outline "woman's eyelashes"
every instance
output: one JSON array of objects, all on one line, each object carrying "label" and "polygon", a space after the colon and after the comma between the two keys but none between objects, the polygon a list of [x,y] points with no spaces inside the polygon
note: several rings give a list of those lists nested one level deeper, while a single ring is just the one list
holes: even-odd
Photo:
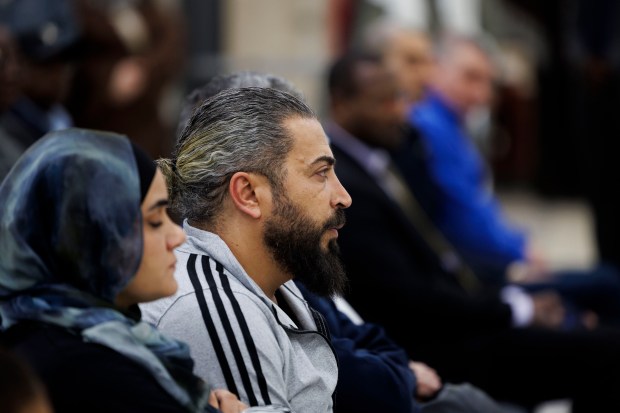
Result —
[{"label": "woman's eyelashes", "polygon": [[154,221],[147,221],[148,225],[153,228],[155,229],[160,227],[163,223],[162,221],[152,222]]},{"label": "woman's eyelashes", "polygon": [[166,215],[166,208],[158,208],[145,217],[145,220],[151,228],[156,229],[162,226],[164,222]]}]

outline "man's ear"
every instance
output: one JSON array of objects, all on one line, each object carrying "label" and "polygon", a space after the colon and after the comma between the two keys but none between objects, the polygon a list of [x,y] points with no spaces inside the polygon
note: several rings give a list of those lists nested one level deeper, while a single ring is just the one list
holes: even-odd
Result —
[{"label": "man's ear", "polygon": [[229,188],[229,192],[232,202],[238,210],[256,219],[260,218],[262,214],[261,207],[261,198],[260,194],[264,192],[263,187],[269,183],[266,178],[258,174],[243,172],[237,172],[230,178]]}]

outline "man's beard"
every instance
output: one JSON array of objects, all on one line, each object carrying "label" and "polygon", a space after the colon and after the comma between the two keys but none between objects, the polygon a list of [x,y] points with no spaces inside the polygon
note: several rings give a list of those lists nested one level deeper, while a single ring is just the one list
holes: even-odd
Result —
[{"label": "man's beard", "polygon": [[323,296],[331,296],[335,294],[341,294],[347,283],[347,277],[342,263],[339,256],[339,247],[336,239],[330,239],[326,251],[321,247],[322,238],[327,230],[343,225],[345,221],[344,211],[339,208],[330,220],[319,226],[315,223],[285,196],[274,197],[274,207],[273,216],[268,219],[265,224],[264,241],[278,263],[297,280],[302,282],[310,291]]}]

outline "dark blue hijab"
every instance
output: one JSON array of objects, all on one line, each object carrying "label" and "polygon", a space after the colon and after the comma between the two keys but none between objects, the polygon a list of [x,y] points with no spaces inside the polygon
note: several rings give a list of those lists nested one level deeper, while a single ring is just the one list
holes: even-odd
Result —
[{"label": "dark blue hijab", "polygon": [[[152,325],[139,321],[139,309],[133,308],[133,316],[114,307],[114,298],[134,276],[140,264],[143,248],[140,173],[132,145],[126,137],[110,133],[80,129],[69,129],[49,134],[37,141],[17,162],[0,186],[0,331],[22,322],[34,320],[53,324],[81,332],[84,341],[102,344],[145,366],[165,389],[190,411],[202,410],[207,404],[208,392],[205,383],[192,374],[193,364],[186,345],[161,335]],[[151,184],[142,182],[143,191]]]}]

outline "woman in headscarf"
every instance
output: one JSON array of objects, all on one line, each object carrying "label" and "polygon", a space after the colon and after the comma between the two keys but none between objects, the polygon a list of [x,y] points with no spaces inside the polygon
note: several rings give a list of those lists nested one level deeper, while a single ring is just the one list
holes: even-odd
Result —
[{"label": "woman in headscarf", "polygon": [[137,304],[173,294],[177,287],[173,274],[176,259],[173,250],[185,240],[183,231],[167,217],[167,189],[163,176],[149,157],[124,136],[90,130],[69,129],[49,134],[31,147],[14,166],[0,186],[0,334],[3,344],[30,363],[47,388],[55,412],[218,412],[238,412],[247,407],[230,392],[210,389],[192,373],[193,364],[186,344],[164,337],[151,325],[141,321]]}]

